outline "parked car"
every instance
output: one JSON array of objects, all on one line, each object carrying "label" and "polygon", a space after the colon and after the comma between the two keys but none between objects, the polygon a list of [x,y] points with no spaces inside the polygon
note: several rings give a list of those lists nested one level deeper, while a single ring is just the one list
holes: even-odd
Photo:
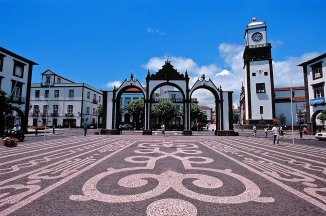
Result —
[{"label": "parked car", "polygon": [[129,124],[122,124],[122,126],[121,124],[119,128],[122,130],[132,130],[133,128],[133,126]]},{"label": "parked car", "polygon": [[319,140],[326,140],[326,132],[319,132],[315,134],[315,138]]}]

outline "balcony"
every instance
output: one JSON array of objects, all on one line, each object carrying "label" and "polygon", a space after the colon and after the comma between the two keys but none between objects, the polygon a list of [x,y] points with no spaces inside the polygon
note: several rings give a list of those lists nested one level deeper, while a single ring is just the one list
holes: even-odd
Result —
[{"label": "balcony", "polygon": [[93,100],[93,104],[98,104],[98,101],[94,99]]},{"label": "balcony", "polygon": [[65,117],[74,117],[74,114],[72,113],[65,113]]},{"label": "balcony", "polygon": [[50,116],[53,117],[58,117],[58,115],[59,117],[58,112],[53,112],[55,113],[51,113]]},{"label": "balcony", "polygon": [[11,99],[13,103],[24,104],[26,103],[26,98],[25,97],[17,96],[13,96],[13,95],[9,98]]}]

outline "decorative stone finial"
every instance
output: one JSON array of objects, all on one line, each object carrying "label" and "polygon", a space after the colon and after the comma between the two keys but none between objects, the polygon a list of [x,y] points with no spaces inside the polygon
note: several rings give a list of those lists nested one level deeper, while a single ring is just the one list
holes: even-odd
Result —
[{"label": "decorative stone finial", "polygon": [[205,80],[205,74],[201,74],[203,75],[201,77],[204,82]]},{"label": "decorative stone finial", "polygon": [[130,81],[135,81],[134,75],[132,71],[131,73],[130,77]]}]

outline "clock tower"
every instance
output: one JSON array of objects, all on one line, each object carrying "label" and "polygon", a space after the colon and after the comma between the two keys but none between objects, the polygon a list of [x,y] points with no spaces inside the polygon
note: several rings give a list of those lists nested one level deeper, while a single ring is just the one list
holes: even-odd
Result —
[{"label": "clock tower", "polygon": [[248,24],[244,34],[245,42],[245,47],[243,55],[244,63],[244,70],[245,74],[244,81],[244,102],[245,100],[243,118],[243,124],[256,124],[263,121],[266,123],[272,124],[275,116],[274,93],[273,69],[271,51],[272,46],[267,40],[267,26],[265,22],[258,22],[256,18],[252,18],[252,22]]}]

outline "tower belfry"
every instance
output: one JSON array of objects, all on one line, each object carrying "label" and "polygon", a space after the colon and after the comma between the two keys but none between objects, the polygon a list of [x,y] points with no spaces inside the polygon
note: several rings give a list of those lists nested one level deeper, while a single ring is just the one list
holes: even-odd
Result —
[{"label": "tower belfry", "polygon": [[274,96],[274,90],[273,71],[271,50],[272,46],[267,39],[267,26],[265,22],[259,22],[256,18],[252,18],[252,22],[247,25],[244,36],[245,42],[245,47],[243,55],[244,63],[244,88],[245,100],[243,118],[243,124],[255,124],[261,122],[262,120],[271,124],[275,115]]}]

